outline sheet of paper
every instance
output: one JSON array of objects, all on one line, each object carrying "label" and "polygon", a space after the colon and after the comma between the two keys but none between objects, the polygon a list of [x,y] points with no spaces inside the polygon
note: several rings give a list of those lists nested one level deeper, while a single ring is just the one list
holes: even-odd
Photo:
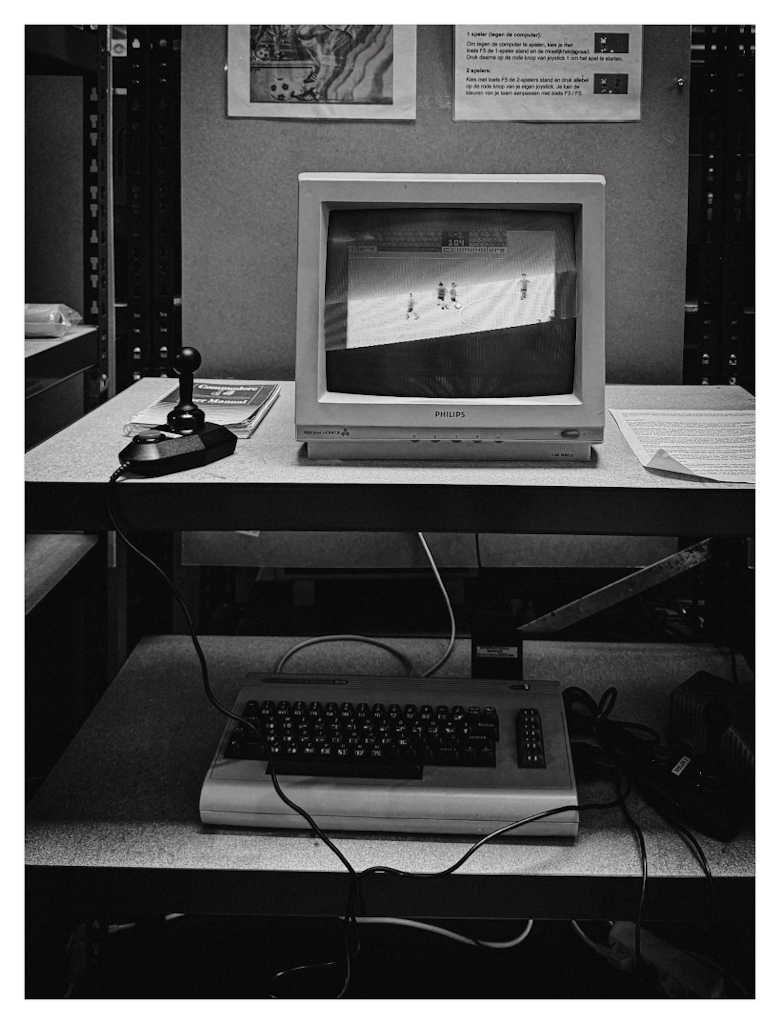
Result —
[{"label": "sheet of paper", "polygon": [[666,410],[621,410],[611,409],[611,413],[640,462],[648,468],[668,471],[720,482],[755,482],[755,412],[751,410],[688,411]]},{"label": "sheet of paper", "polygon": [[642,25],[539,25],[465,25],[454,27],[454,121],[586,121],[603,122],[639,120],[642,77]]}]

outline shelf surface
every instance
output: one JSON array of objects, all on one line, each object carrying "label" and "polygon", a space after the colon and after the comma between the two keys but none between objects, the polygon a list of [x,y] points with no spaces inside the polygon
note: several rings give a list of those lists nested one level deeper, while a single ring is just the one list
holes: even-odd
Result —
[{"label": "shelf surface", "polygon": [[75,326],[64,337],[56,338],[25,339],[25,396],[28,400],[66,379],[95,365],[98,361],[98,336],[96,326]]},{"label": "shelf surface", "polygon": [[97,544],[97,536],[82,534],[33,534],[26,537],[25,548],[25,614],[31,612],[70,572],[92,549]]},{"label": "shelf surface", "polygon": [[69,343],[76,339],[98,330],[96,326],[80,325],[71,328],[66,335],[60,337],[38,338],[25,338],[25,360],[34,358],[42,353]]},{"label": "shelf surface", "polygon": [[[349,878],[339,859],[307,829],[275,831],[210,827],[199,823],[199,791],[225,722],[207,701],[189,637],[149,637],[141,642],[31,804],[27,832],[28,897],[42,906],[104,910],[279,914],[343,914]],[[372,874],[360,880],[366,915],[448,916],[633,919],[639,897],[640,856],[632,833],[618,809],[583,811],[577,840],[503,839],[484,846],[454,874],[422,880]],[[669,691],[701,668],[729,677],[728,651],[693,645],[599,644],[549,641],[524,644],[524,677],[556,679],[563,685],[585,686],[597,699],[610,684],[619,686],[617,716],[664,729]],[[646,919],[692,919],[710,914],[710,892],[696,858],[683,840],[633,794],[628,803],[646,838],[649,862]],[[455,862],[475,840],[469,837],[336,833],[330,835],[358,872],[376,863],[415,872],[439,872]],[[214,692],[229,706],[248,671],[269,671],[299,638],[202,637]],[[720,914],[738,917],[753,894],[754,844],[751,828],[727,844],[699,837],[714,878]],[[381,675],[398,674],[398,663],[387,651],[341,641],[307,648],[295,655],[287,671]],[[446,641],[438,639],[393,640],[421,670],[438,658]],[[439,675],[469,676],[470,641],[460,640]],[[580,803],[613,799],[610,785],[578,784]],[[751,674],[740,660],[740,680],[749,683]]]},{"label": "shelf surface", "polygon": [[[753,532],[754,485],[710,482],[646,469],[637,460],[610,414],[606,415],[605,443],[596,447],[590,463],[565,465],[542,463],[358,462],[310,461],[294,436],[294,383],[282,382],[281,396],[251,439],[239,440],[234,455],[208,466],[154,479],[125,478],[116,488],[116,497],[127,522],[138,530],[334,530],[527,533],[665,536],[746,535]],[[122,429],[127,421],[171,388],[171,380],[147,377],[26,455],[28,530],[103,529],[111,527],[105,507],[107,481],[118,465],[118,452],[129,442]],[[607,408],[753,409],[754,399],[739,387],[647,386],[607,386]]]}]

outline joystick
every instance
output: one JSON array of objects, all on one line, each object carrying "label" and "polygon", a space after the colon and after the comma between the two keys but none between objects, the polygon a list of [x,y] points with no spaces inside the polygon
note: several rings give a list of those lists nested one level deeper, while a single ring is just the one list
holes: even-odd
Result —
[{"label": "joystick", "polygon": [[199,352],[191,347],[185,347],[174,357],[174,367],[179,374],[180,380],[178,405],[167,415],[167,422],[171,429],[182,435],[191,434],[201,429],[205,422],[205,413],[194,404],[192,398],[195,373],[201,364],[201,357]]},{"label": "joystick", "polygon": [[193,401],[194,374],[201,364],[200,352],[191,347],[185,347],[174,358],[174,367],[180,375],[179,400],[174,409],[168,414],[167,423],[135,435],[131,443],[119,453],[120,463],[131,471],[143,476],[159,476],[209,464],[233,453],[237,442],[237,436],[226,427],[206,422],[204,413]]}]

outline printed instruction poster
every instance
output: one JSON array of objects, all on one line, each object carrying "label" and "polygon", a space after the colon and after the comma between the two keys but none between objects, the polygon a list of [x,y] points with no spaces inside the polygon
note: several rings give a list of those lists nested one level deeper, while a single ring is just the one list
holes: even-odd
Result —
[{"label": "printed instruction poster", "polygon": [[580,121],[601,122],[641,120],[642,26],[608,25],[540,26],[464,25],[455,27],[454,92],[453,121]]}]

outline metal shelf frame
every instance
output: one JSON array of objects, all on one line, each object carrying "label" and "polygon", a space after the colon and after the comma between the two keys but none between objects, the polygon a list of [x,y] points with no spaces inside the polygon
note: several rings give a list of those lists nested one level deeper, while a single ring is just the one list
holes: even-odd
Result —
[{"label": "metal shelf frame", "polygon": [[692,35],[691,94],[691,164],[688,269],[684,373],[684,383],[719,385],[739,384],[754,393],[755,387],[754,320],[755,259],[754,252],[755,228],[754,167],[755,137],[755,26],[728,25],[724,26],[694,26]]},{"label": "metal shelf frame", "polygon": [[126,30],[126,47],[114,49],[114,91],[117,155],[114,171],[116,191],[117,257],[119,324],[117,347],[117,385],[119,390],[144,376],[168,376],[175,353],[180,349],[181,283],[180,149],[180,26],[128,26]]}]

